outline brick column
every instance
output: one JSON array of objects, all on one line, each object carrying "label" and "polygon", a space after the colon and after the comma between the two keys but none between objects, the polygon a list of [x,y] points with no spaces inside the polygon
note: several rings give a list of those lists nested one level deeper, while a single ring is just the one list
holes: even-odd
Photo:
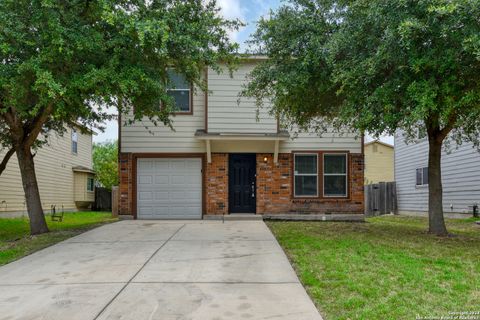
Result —
[{"label": "brick column", "polygon": [[133,215],[132,190],[133,184],[133,157],[131,153],[121,153],[119,157],[119,215]]},{"label": "brick column", "polygon": [[217,214],[219,215],[228,213],[228,154],[224,153],[212,153],[212,162],[206,164],[206,186],[205,190],[206,194],[206,214]]},{"label": "brick column", "polygon": [[351,187],[351,200],[355,206],[357,211],[365,212],[364,211],[364,154],[351,154],[351,173],[350,177],[351,177],[350,183]]}]

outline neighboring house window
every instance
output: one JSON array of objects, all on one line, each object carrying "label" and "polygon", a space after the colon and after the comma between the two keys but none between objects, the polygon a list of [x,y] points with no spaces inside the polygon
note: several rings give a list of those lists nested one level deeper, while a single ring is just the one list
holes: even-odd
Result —
[{"label": "neighboring house window", "polygon": [[428,185],[428,167],[425,167],[421,168],[417,168],[416,171],[416,185],[419,186],[424,185]]},{"label": "neighboring house window", "polygon": [[170,69],[168,72],[170,82],[167,89],[167,94],[174,98],[175,101],[176,113],[190,113],[192,110],[190,94],[191,96],[191,86],[188,82],[183,75],[177,73]]},{"label": "neighboring house window", "polygon": [[323,195],[326,197],[347,197],[347,154],[324,154],[323,159]]},{"label": "neighboring house window", "polygon": [[72,129],[71,138],[71,147],[72,153],[77,154],[78,148],[78,135],[76,129]]},{"label": "neighboring house window", "polygon": [[299,196],[314,197],[318,196],[318,170],[317,166],[318,162],[318,154],[294,154],[294,196]]},{"label": "neighboring house window", "polygon": [[89,191],[93,192],[94,190],[94,178],[91,177],[87,177],[87,191]]}]

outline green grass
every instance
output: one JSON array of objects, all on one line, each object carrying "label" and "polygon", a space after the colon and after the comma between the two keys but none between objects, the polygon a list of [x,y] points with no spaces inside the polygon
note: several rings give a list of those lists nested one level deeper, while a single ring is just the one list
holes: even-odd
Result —
[{"label": "green grass", "polygon": [[74,213],[65,213],[64,218],[62,222],[55,222],[51,221],[50,216],[46,217],[50,233],[34,236],[30,236],[29,231],[29,222],[27,218],[0,218],[0,265],[3,265],[51,245],[86,231],[101,224],[116,221],[117,219],[111,217],[111,213],[99,212],[78,212]]},{"label": "green grass", "polygon": [[480,311],[480,226],[475,224],[474,219],[448,220],[447,227],[454,237],[440,238],[426,233],[427,227],[427,219],[417,218],[384,216],[368,219],[367,223],[283,222],[268,222],[269,226],[286,252],[302,282],[325,319],[414,319],[418,316],[446,316],[453,311]]}]

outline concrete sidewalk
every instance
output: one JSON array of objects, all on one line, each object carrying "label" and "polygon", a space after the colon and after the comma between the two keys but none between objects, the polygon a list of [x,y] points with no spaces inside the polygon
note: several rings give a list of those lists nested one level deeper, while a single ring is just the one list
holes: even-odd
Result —
[{"label": "concrete sidewalk", "polygon": [[317,320],[321,318],[312,302],[299,282],[284,253],[263,221],[126,221],[122,221],[97,228],[0,268],[0,319],[130,319],[134,320],[149,319],[167,320],[174,319],[276,319]]}]

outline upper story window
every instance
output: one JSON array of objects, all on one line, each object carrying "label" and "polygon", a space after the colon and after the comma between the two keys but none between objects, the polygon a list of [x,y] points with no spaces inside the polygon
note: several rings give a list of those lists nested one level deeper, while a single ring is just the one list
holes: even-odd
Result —
[{"label": "upper story window", "polygon": [[325,197],[347,197],[347,154],[324,154],[323,159],[323,183],[324,187],[323,189],[323,193]]},{"label": "upper story window", "polygon": [[72,153],[77,154],[78,152],[78,134],[76,129],[72,129],[71,134],[71,149]]},{"label": "upper story window", "polygon": [[305,154],[294,154],[294,196],[299,197],[305,196],[306,197],[318,197],[318,154]]},{"label": "upper story window", "polygon": [[421,168],[417,168],[416,171],[416,185],[419,186],[424,185],[428,185],[428,167],[425,167]]},{"label": "upper story window", "polygon": [[169,68],[168,74],[170,81],[167,88],[167,94],[174,98],[175,101],[176,113],[192,113],[191,96],[191,86],[190,84],[183,75],[177,73],[173,70]]}]

